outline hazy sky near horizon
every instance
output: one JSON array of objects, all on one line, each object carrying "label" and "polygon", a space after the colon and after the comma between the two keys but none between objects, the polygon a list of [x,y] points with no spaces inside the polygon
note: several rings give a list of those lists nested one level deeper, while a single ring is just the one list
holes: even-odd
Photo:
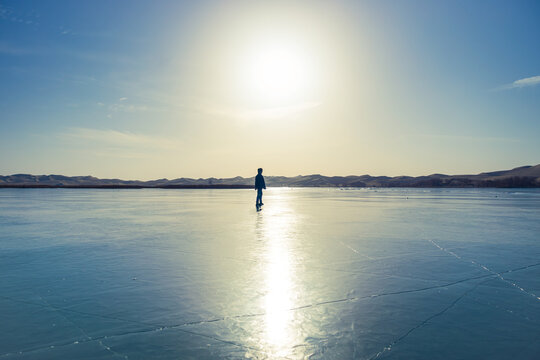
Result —
[{"label": "hazy sky near horizon", "polygon": [[0,1],[0,175],[18,173],[80,175],[134,179],[251,176],[262,166],[266,175],[324,174],[329,175],[418,175],[434,173],[471,173],[540,164],[540,2],[534,1],[76,1]]}]

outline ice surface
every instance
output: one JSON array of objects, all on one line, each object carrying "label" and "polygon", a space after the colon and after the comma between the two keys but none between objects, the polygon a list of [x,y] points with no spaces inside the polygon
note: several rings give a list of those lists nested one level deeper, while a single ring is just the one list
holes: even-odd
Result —
[{"label": "ice surface", "polygon": [[447,189],[298,189],[272,188],[264,193],[264,210],[256,212],[254,190],[160,190],[0,189],[0,359],[248,359],[345,359],[540,359],[540,190]]}]

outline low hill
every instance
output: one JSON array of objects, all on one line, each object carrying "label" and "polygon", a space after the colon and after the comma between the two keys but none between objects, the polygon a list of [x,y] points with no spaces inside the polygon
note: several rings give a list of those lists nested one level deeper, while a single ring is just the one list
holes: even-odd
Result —
[{"label": "low hill", "polygon": [[[540,165],[534,166],[524,166],[513,169],[482,173],[475,175],[455,175],[435,174],[417,177],[403,176],[392,177],[363,175],[359,176],[325,176],[318,174],[292,177],[278,176],[265,176],[267,186],[276,187],[503,187],[507,188],[516,187],[540,187]],[[232,178],[210,178],[204,179],[180,178],[171,180],[163,179],[148,181],[109,179],[101,179],[90,176],[36,175],[22,174],[16,174],[5,176],[0,176],[0,187],[28,187],[37,188],[41,187],[90,188],[252,188],[255,177],[245,178],[239,176]]]}]

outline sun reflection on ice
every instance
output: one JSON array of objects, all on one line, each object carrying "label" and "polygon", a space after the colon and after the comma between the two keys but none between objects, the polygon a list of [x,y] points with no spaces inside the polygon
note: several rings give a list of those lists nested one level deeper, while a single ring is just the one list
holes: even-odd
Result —
[{"label": "sun reflection on ice", "polygon": [[287,332],[289,324],[292,319],[292,314],[290,310],[293,306],[291,297],[293,289],[291,278],[291,266],[289,256],[285,247],[281,244],[271,244],[268,253],[269,262],[266,269],[266,290],[265,305],[266,315],[265,319],[266,335],[266,340],[273,345],[281,345],[289,336]]},{"label": "sun reflection on ice", "polygon": [[280,357],[287,356],[295,345],[297,334],[294,326],[295,314],[290,309],[294,308],[297,289],[294,279],[294,261],[291,246],[294,242],[295,233],[294,228],[296,221],[295,214],[287,203],[287,197],[277,196],[272,198],[272,206],[258,214],[257,234],[264,243],[264,258],[265,263],[263,267],[264,279],[262,286],[264,293],[263,306],[265,311],[263,337],[261,342],[266,353],[273,357]]}]

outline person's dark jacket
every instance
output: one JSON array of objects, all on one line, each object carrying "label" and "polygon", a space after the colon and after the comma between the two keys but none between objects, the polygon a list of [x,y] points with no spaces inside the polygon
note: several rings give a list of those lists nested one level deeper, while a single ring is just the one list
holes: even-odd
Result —
[{"label": "person's dark jacket", "polygon": [[266,189],[265,182],[264,178],[262,174],[257,174],[255,178],[255,189]]}]

